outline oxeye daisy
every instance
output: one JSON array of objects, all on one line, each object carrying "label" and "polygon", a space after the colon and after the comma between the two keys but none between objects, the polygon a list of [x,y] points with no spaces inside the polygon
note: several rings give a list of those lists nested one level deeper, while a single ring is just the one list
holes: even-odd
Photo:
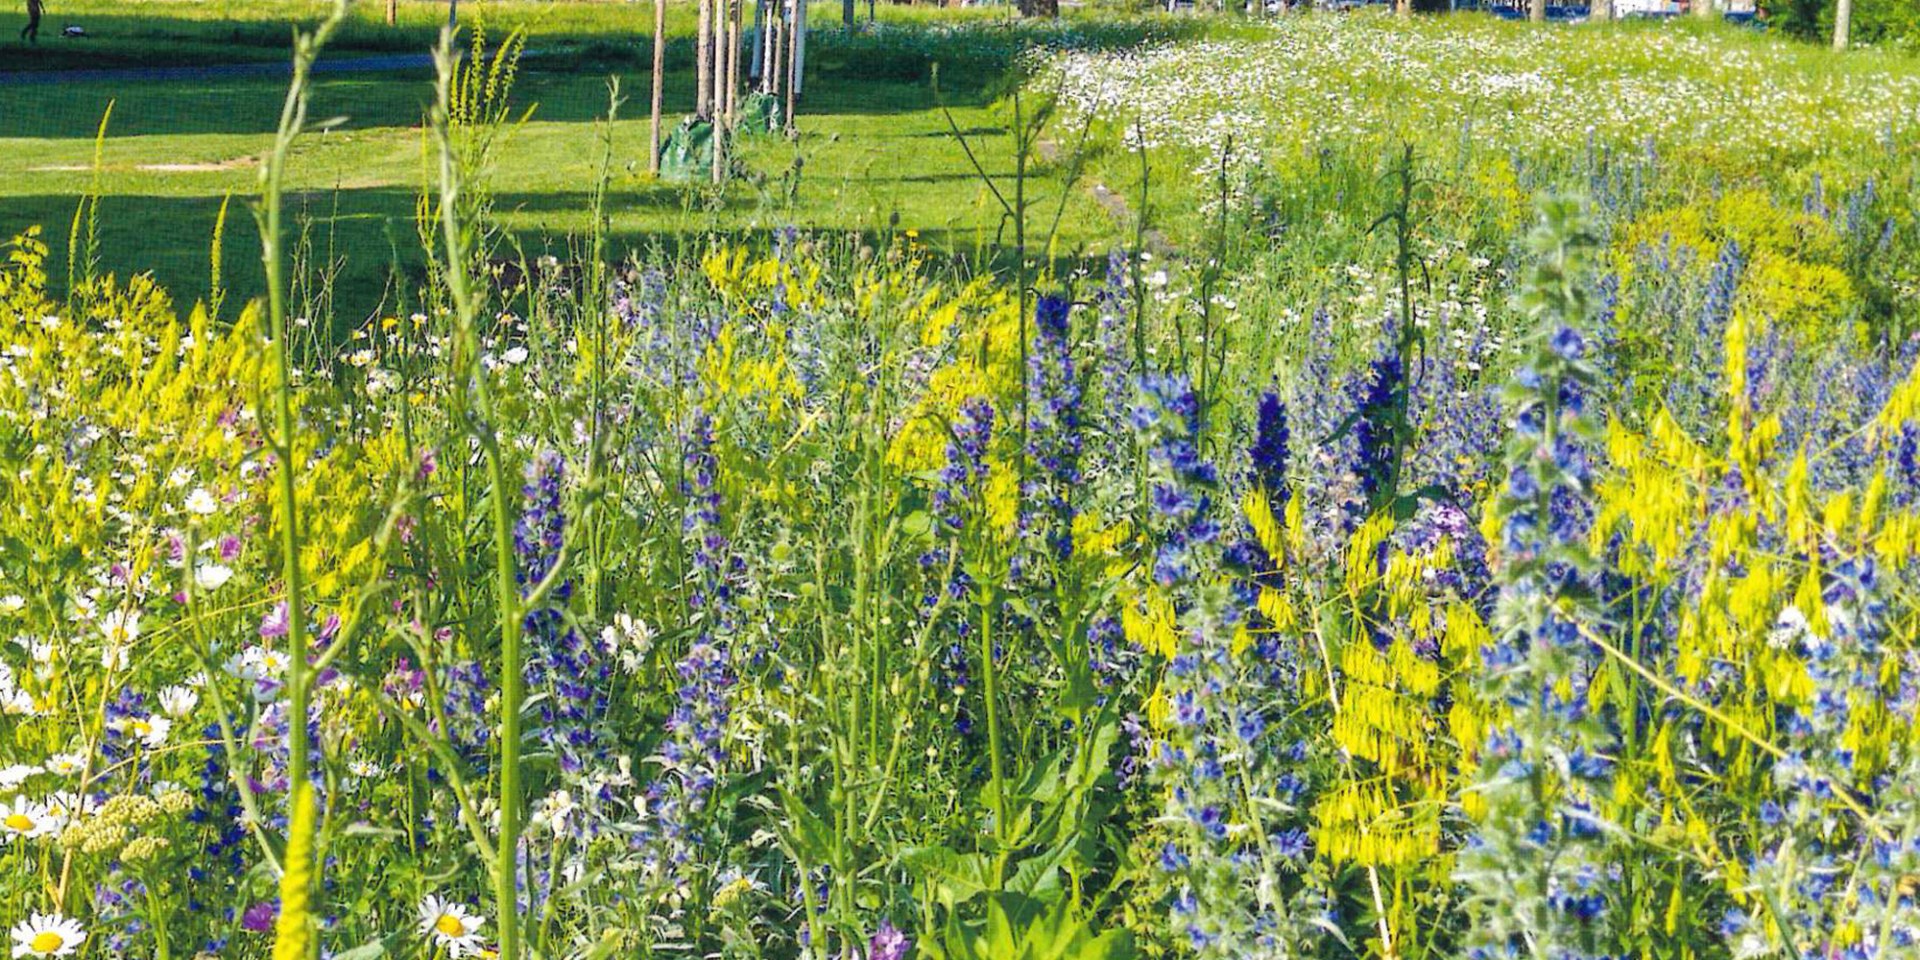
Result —
[{"label": "oxeye daisy", "polygon": [[213,515],[218,509],[218,504],[214,497],[204,488],[196,488],[186,497],[185,508],[191,513],[201,516]]},{"label": "oxeye daisy", "polygon": [[71,953],[85,941],[85,932],[78,921],[56,914],[36,914],[17,924],[10,930],[13,942],[12,957],[16,959],[30,957],[64,957]]},{"label": "oxeye daisy", "polygon": [[46,761],[45,768],[47,772],[61,776],[71,776],[83,772],[85,768],[85,759],[83,755],[77,752],[67,752],[50,755]]},{"label": "oxeye daisy", "polygon": [[160,715],[128,716],[111,722],[109,727],[119,733],[138,740],[147,748],[157,748],[164,745],[169,735],[172,724],[172,720]]},{"label": "oxeye daisy", "polygon": [[434,895],[429,895],[420,902],[419,913],[422,933],[430,938],[438,945],[446,948],[452,957],[457,958],[478,954],[484,947],[477,931],[485,920],[471,914],[465,905]]},{"label": "oxeye daisy", "polygon": [[162,688],[158,694],[158,700],[163,712],[170,718],[180,718],[190,714],[198,703],[199,696],[191,687],[180,685],[173,685]]},{"label": "oxeye daisy", "polygon": [[140,624],[141,616],[139,612],[128,610],[113,610],[105,614],[100,620],[100,628],[109,645],[115,647],[123,647],[130,644],[141,635]]},{"label": "oxeye daisy", "polygon": [[57,826],[55,819],[48,814],[43,805],[22,796],[11,801],[0,800],[0,837],[10,840],[15,838],[28,839],[47,835]]}]

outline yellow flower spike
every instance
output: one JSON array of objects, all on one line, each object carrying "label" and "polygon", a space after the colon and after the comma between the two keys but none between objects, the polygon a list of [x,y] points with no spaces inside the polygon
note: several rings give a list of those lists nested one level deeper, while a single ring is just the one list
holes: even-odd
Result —
[{"label": "yellow flower spike", "polygon": [[1243,622],[1236,627],[1230,645],[1230,654],[1237,658],[1252,645],[1253,641],[1252,635]]},{"label": "yellow flower spike", "polygon": [[1154,690],[1144,703],[1145,711],[1150,727],[1157,732],[1163,732],[1169,729],[1172,712],[1171,703],[1162,686],[1157,684]]},{"label": "yellow flower spike", "polygon": [[1876,446],[1890,436],[1899,434],[1907,423],[1920,420],[1920,361],[1916,361],[1915,366],[1906,379],[1894,390],[1886,404],[1868,427],[1867,436],[1870,443]]},{"label": "yellow flower spike", "polygon": [[1290,599],[1282,592],[1269,587],[1262,587],[1257,602],[1260,612],[1273,624],[1275,631],[1290,632],[1298,626],[1298,615]]},{"label": "yellow flower spike", "polygon": [[279,884],[280,913],[276,922],[273,960],[307,960],[312,946],[311,896],[314,883],[314,835],[316,819],[316,805],[311,784],[301,782],[295,788],[282,876]]},{"label": "yellow flower spike", "polygon": [[1257,487],[1249,490],[1242,501],[1242,511],[1263,550],[1279,565],[1287,553],[1280,526],[1275,520],[1271,508],[1271,502],[1268,491]]},{"label": "yellow flower spike", "polygon": [[1853,510],[1852,491],[1840,491],[1830,496],[1824,504],[1822,525],[1828,534],[1837,538],[1843,538],[1848,534]]},{"label": "yellow flower spike", "polygon": [[1795,596],[1795,604],[1807,621],[1808,629],[1818,636],[1824,637],[1831,633],[1823,598],[1822,577],[1818,559],[1810,561],[1805,575]]},{"label": "yellow flower spike", "polygon": [[1303,497],[1295,496],[1290,498],[1285,513],[1285,522],[1288,542],[1292,553],[1296,555],[1304,552],[1308,539],[1305,527]]},{"label": "yellow flower spike", "polygon": [[1804,549],[1813,546],[1814,530],[1810,519],[1811,509],[1811,490],[1810,468],[1804,448],[1796,456],[1785,479],[1785,524],[1788,537],[1793,544]]},{"label": "yellow flower spike", "polygon": [[1148,593],[1144,599],[1144,608],[1130,603],[1122,609],[1122,629],[1128,640],[1144,651],[1170,660],[1177,652],[1177,639],[1172,601],[1157,590]]},{"label": "yellow flower spike", "polygon": [[1392,529],[1392,518],[1384,512],[1370,518],[1356,529],[1349,541],[1347,550],[1345,583],[1348,594],[1354,597],[1362,596],[1378,577],[1376,560],[1378,549]]},{"label": "yellow flower spike", "polygon": [[1887,472],[1883,470],[1874,472],[1856,518],[1855,540],[1862,547],[1873,542],[1880,531],[1882,515],[1888,495]]}]

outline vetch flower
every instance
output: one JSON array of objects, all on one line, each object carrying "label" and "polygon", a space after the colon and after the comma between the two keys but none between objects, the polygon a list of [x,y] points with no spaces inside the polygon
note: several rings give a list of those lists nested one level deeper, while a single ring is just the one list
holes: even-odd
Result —
[{"label": "vetch flower", "polygon": [[904,960],[912,946],[912,941],[901,931],[894,927],[890,920],[883,919],[871,937],[868,946],[867,960]]}]

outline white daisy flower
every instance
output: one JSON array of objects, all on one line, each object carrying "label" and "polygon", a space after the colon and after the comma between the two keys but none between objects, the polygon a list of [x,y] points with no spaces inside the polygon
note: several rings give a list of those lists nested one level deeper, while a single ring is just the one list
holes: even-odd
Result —
[{"label": "white daisy flower", "polygon": [[77,815],[94,811],[99,805],[85,796],[74,792],[62,790],[50,794],[43,803],[43,814],[53,825],[52,833],[57,833],[71,822]]},{"label": "white daisy flower", "polygon": [[12,790],[18,787],[33,775],[43,772],[43,768],[39,766],[20,764],[12,764],[0,769],[0,790]]},{"label": "white daisy flower", "polygon": [[37,716],[41,711],[30,694],[23,690],[0,690],[0,714],[19,716]]},{"label": "white daisy flower", "polygon": [[11,594],[0,598],[0,613],[11,614],[17,613],[25,608],[25,598],[17,594]]},{"label": "white daisy flower", "polygon": [[422,933],[447,950],[452,957],[459,958],[479,953],[483,944],[477,932],[484,922],[482,918],[473,915],[465,905],[442,898],[437,895],[429,895],[420,902],[419,913]]},{"label": "white daisy flower", "polygon": [[49,835],[57,826],[57,822],[47,814],[45,807],[39,803],[24,797],[16,797],[12,801],[0,800],[0,838],[10,841],[17,839],[30,839]]},{"label": "white daisy flower", "polygon": [[107,612],[101,619],[100,627],[103,634],[111,644],[129,644],[140,636],[140,612],[131,610],[115,610]]},{"label": "white daisy flower", "polygon": [[148,715],[124,717],[113,721],[109,724],[110,729],[130,737],[140,740],[143,745],[149,748],[157,748],[164,745],[168,737],[173,721],[164,716]]},{"label": "white daisy flower", "polygon": [[16,959],[31,957],[63,957],[69,955],[84,942],[86,934],[79,922],[56,913],[50,914],[36,914],[12,927],[11,934],[13,942],[12,957]]},{"label": "white daisy flower", "polygon": [[190,714],[197,705],[199,696],[195,690],[187,686],[173,685],[162,688],[157,695],[158,702],[163,713],[168,717],[176,719],[182,718]]},{"label": "white daisy flower", "polygon": [[201,516],[213,515],[218,509],[218,501],[204,488],[195,488],[186,498],[185,507],[188,512]]},{"label": "white daisy flower", "polygon": [[198,566],[195,571],[195,583],[201,590],[208,591],[215,590],[226,583],[232,578],[234,571],[231,567],[215,563],[206,563]]},{"label": "white daisy flower", "polygon": [[83,755],[78,752],[67,752],[50,755],[46,761],[45,768],[47,772],[60,776],[72,776],[83,772],[85,768],[85,761]]}]

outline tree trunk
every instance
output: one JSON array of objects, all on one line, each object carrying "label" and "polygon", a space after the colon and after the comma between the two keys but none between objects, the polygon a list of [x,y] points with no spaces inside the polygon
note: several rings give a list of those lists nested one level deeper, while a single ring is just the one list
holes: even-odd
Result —
[{"label": "tree trunk", "polygon": [[1691,0],[1692,6],[1692,12],[1696,17],[1704,19],[1712,17],[1714,13],[1714,4],[1713,0]]},{"label": "tree trunk", "polygon": [[854,27],[856,15],[856,0],[843,0],[842,8],[843,20],[843,26],[850,30]]},{"label": "tree trunk", "polygon": [[1848,49],[1852,6],[1852,0],[1837,0],[1835,12],[1834,32],[1832,46],[1835,51],[1844,51]]},{"label": "tree trunk", "polygon": [[395,26],[397,23],[397,8],[398,0],[387,0],[385,7],[385,22],[387,26]]},{"label": "tree trunk", "polygon": [[741,74],[740,61],[743,48],[742,28],[744,17],[744,0],[731,0],[731,14],[729,21],[728,59],[726,109],[729,127],[736,123]]},{"label": "tree trunk", "polygon": [[695,0],[699,4],[696,40],[696,94],[695,115],[702,120],[711,118],[710,106],[712,97],[711,64],[713,50],[712,35],[712,0]]},{"label": "tree trunk", "polygon": [[712,61],[713,116],[711,181],[718,186],[725,180],[726,160],[727,107],[728,93],[726,86],[729,45],[727,39],[729,28],[731,3],[727,0],[713,0],[713,31],[714,47]]},{"label": "tree trunk", "polygon": [[785,68],[784,52],[787,36],[784,7],[780,0],[770,0],[771,6],[769,13],[767,50],[762,88],[764,93],[777,99],[782,91]]},{"label": "tree trunk", "polygon": [[658,175],[662,145],[661,125],[664,87],[664,54],[666,13],[665,0],[654,0],[655,13],[654,22],[651,97],[651,124],[649,170],[653,174]]},{"label": "tree trunk", "polygon": [[1597,22],[1606,22],[1614,19],[1613,0],[1590,0],[1591,4],[1590,9],[1589,20]]},{"label": "tree trunk", "polygon": [[790,46],[784,120],[787,134],[791,136],[797,136],[796,112],[798,99],[801,94],[803,84],[806,34],[807,0],[791,0],[792,37]]},{"label": "tree trunk", "polygon": [[1529,11],[1529,20],[1536,23],[1546,22],[1546,0],[1530,0]]}]

